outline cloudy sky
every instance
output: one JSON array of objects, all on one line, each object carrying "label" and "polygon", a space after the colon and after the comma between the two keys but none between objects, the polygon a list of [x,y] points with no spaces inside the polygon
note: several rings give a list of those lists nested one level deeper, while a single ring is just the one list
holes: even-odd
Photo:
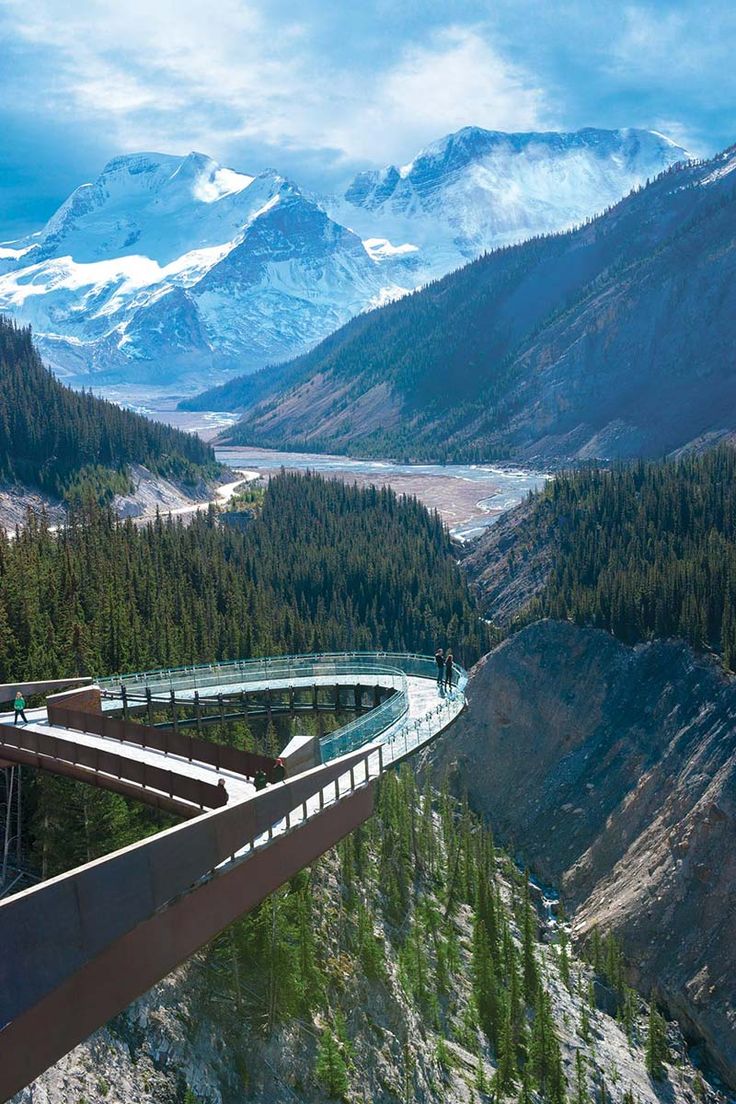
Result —
[{"label": "cloudy sky", "polygon": [[730,0],[625,3],[618,0],[231,0],[75,0],[0,0],[0,105],[3,111],[0,150],[0,240],[37,228],[76,185],[93,178],[112,155],[139,150],[185,153],[195,148],[245,172],[272,166],[310,187],[339,186],[362,166],[407,162],[422,145],[467,123],[502,130],[640,126],[662,130],[700,156],[736,142],[736,8]]}]

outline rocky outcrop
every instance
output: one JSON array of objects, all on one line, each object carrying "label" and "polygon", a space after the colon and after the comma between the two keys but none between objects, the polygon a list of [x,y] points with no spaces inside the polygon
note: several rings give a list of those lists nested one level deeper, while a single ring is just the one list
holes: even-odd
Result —
[{"label": "rocky outcrop", "polygon": [[471,802],[544,878],[559,883],[574,912],[574,929],[583,939],[596,924],[621,936],[635,982],[655,991],[673,1012],[704,1040],[724,1077],[736,1084],[736,825],[736,684],[713,660],[698,657],[680,642],[656,642],[629,649],[604,632],[542,620],[511,637],[476,665],[469,686],[470,707],[448,738],[427,753],[434,769],[449,772],[458,789],[467,789]]},{"label": "rocky outcrop", "polygon": [[485,617],[499,626],[507,629],[533,598],[540,594],[546,584],[553,562],[553,536],[558,520],[549,505],[538,498],[528,498],[516,507],[506,512],[472,544],[463,559],[463,567]]}]

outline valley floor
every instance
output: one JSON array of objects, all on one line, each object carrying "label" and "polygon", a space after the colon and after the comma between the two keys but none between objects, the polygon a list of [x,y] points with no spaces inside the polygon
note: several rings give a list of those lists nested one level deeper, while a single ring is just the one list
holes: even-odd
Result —
[{"label": "valley floor", "polygon": [[416,497],[430,510],[436,510],[455,538],[462,540],[473,540],[504,513],[517,504],[532,490],[541,487],[549,477],[546,473],[484,465],[409,465],[387,460],[368,460],[325,454],[283,452],[252,447],[227,447],[215,449],[217,458],[222,464],[256,470],[264,479],[284,468],[291,471],[313,471],[363,487],[372,485],[392,487],[396,493]]}]

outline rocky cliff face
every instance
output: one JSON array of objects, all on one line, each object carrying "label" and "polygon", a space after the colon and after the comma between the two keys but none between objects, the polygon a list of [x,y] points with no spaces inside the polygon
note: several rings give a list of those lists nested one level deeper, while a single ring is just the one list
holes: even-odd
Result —
[{"label": "rocky cliff face", "polygon": [[574,912],[574,931],[584,939],[596,925],[616,932],[622,939],[634,979],[657,992],[672,1010],[705,1040],[723,1075],[736,1084],[736,945],[733,938],[736,898],[736,683],[714,663],[677,642],[656,642],[630,649],[599,630],[583,629],[564,623],[543,620],[512,636],[475,666],[469,686],[470,708],[449,737],[428,754],[433,768],[450,772],[458,787],[467,789],[471,802],[545,879],[560,884]]},{"label": "rocky cliff face", "polygon": [[[15,1097],[14,1104],[240,1104],[321,1104],[331,1098],[356,1104],[416,1101],[425,1104],[463,1104],[491,1100],[498,1058],[478,1027],[473,992],[476,909],[465,900],[450,911],[447,967],[435,992],[434,947],[444,947],[442,915],[448,903],[439,887],[416,895],[411,910],[428,910],[435,917],[418,942],[410,915],[395,932],[382,921],[380,907],[384,887],[368,863],[358,880],[347,848],[331,853],[311,872],[319,894],[316,939],[323,958],[327,1000],[320,995],[313,1009],[277,1022],[269,1031],[266,1016],[253,1018],[252,996],[268,967],[267,953],[242,955],[243,930],[230,930]],[[662,1080],[651,1080],[645,1067],[646,1018],[640,1001],[628,1031],[590,998],[595,991],[592,968],[570,956],[556,920],[540,921],[534,953],[549,1000],[566,1083],[582,1100],[626,1104],[725,1104],[696,1074],[675,1024],[668,1027],[670,1055]],[[497,855],[492,865],[497,914],[509,918],[508,935],[518,955],[521,949],[520,874],[505,856]],[[348,1075],[341,1091],[330,1092],[316,1070],[320,1040],[333,1024]],[[377,972],[351,942],[356,902],[346,895],[345,877],[349,868],[352,889],[367,895],[366,932],[384,965]],[[455,886],[452,853],[439,833],[431,838],[440,878]],[[420,946],[425,946],[420,983],[412,970]],[[419,832],[416,871],[426,859]],[[516,1099],[522,1088],[516,1083],[506,1097]],[[267,930],[275,922],[266,911]]]},{"label": "rocky cliff face", "polygon": [[463,558],[464,567],[485,617],[502,628],[508,628],[532,599],[544,589],[554,560],[554,535],[560,523],[555,511],[542,498],[528,499],[506,512],[475,541],[468,548]]}]

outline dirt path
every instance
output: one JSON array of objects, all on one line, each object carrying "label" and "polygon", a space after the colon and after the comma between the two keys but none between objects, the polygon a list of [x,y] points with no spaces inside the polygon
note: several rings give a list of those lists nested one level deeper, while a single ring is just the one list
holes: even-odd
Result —
[{"label": "dirt path", "polygon": [[[237,470],[239,478],[231,482],[221,485],[217,490],[215,497],[209,500],[194,502],[166,511],[167,516],[180,516],[206,509],[211,505],[224,506],[231,500],[234,495],[243,485],[254,481],[260,478],[260,473],[252,470]],[[143,516],[137,520],[144,521],[151,520],[151,516]]]}]

